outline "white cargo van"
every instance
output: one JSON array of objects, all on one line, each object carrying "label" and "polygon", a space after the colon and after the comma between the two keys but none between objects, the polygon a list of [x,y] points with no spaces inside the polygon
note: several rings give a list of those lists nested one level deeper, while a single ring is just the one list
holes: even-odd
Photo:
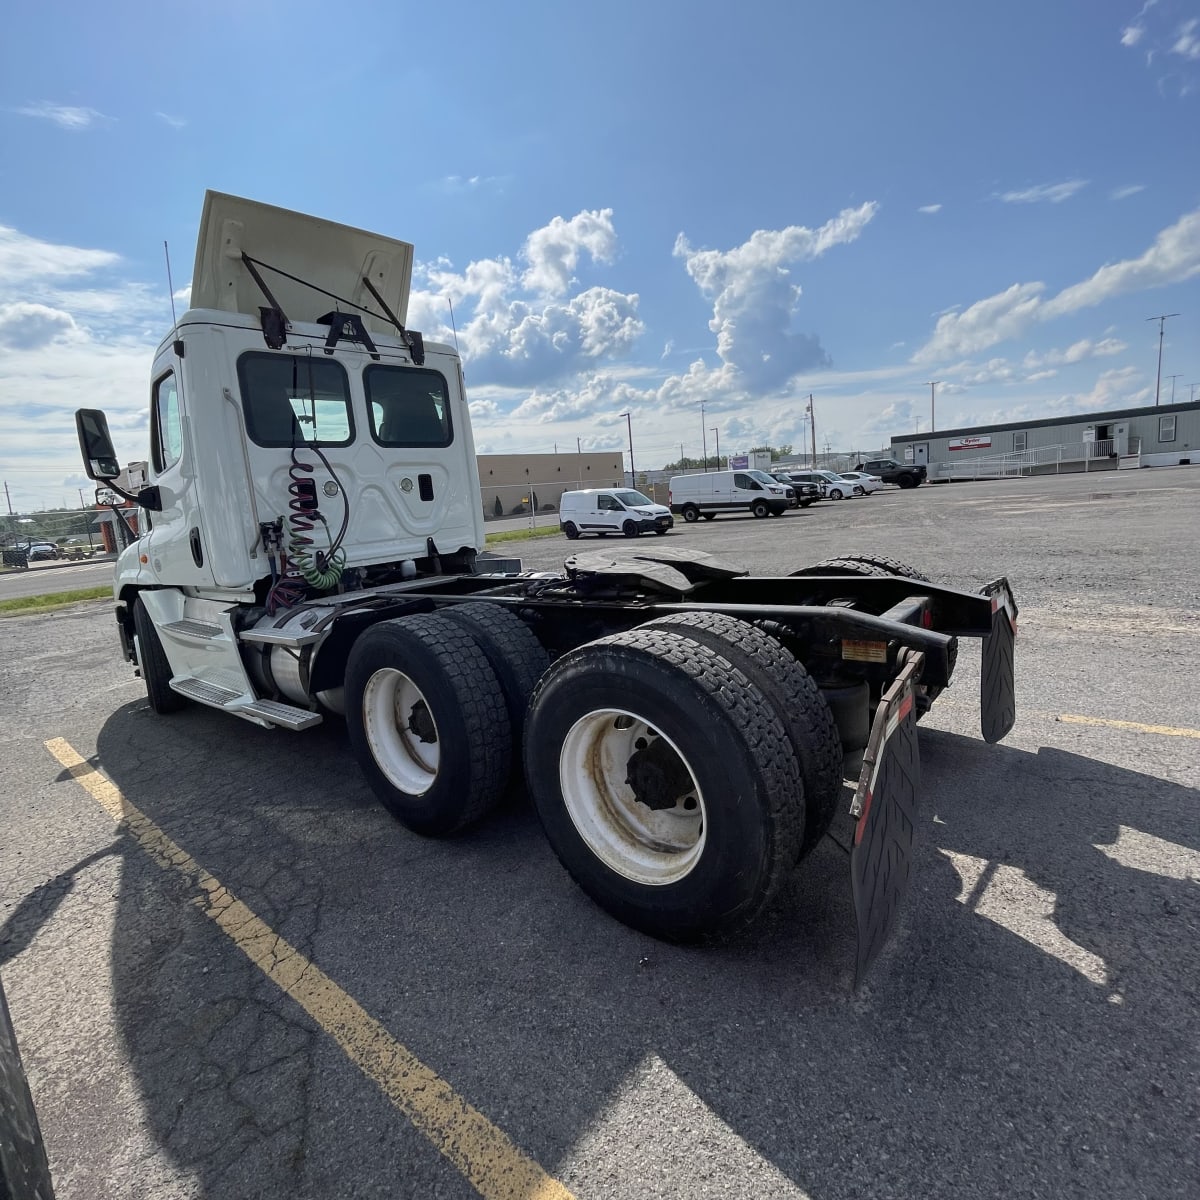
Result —
[{"label": "white cargo van", "polygon": [[702,516],[707,520],[713,519],[721,511],[750,511],[755,517],[777,516],[789,507],[789,488],[758,469],[741,471],[722,471],[672,477],[669,486],[669,511],[682,515],[687,522],[694,522]]},{"label": "white cargo van", "polygon": [[669,509],[654,502],[636,490],[620,488],[609,489],[593,489],[564,492],[560,500],[560,527],[568,539],[576,539],[583,533],[593,533],[603,537],[613,531],[633,538],[643,532],[652,531],[659,535],[667,533],[675,524]]}]

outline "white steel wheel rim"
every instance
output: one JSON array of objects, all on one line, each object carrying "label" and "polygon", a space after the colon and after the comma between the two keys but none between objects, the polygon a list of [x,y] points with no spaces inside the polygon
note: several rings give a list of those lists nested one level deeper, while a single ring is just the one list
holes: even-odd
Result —
[{"label": "white steel wheel rim", "polygon": [[[364,728],[373,759],[390,782],[401,791],[413,795],[424,794],[436,780],[440,764],[440,737],[427,700],[412,679],[397,669],[384,668],[375,672],[367,681],[363,698]],[[432,729],[433,741],[425,740]]]},{"label": "white steel wheel rim", "polygon": [[[592,711],[577,719],[566,734],[559,757],[560,786],[566,810],[578,834],[592,853],[617,874],[645,886],[664,886],[678,882],[691,873],[703,855],[707,837],[707,819],[703,796],[690,765],[674,743],[637,715],[617,708]],[[654,740],[666,743],[686,772],[690,786],[676,798],[671,808],[653,809],[637,800],[632,787],[626,781],[629,761],[633,754]]]}]

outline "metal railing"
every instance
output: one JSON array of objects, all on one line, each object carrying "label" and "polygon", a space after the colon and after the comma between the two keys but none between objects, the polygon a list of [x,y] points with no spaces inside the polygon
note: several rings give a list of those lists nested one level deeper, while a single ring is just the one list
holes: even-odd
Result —
[{"label": "metal railing", "polygon": [[936,464],[936,473],[931,471],[931,476],[946,480],[964,480],[1002,478],[1036,474],[1059,473],[1065,469],[1070,471],[1089,470],[1094,460],[1110,460],[1116,456],[1115,443],[1111,438],[1097,441],[1083,441],[1011,452],[1004,454]]}]

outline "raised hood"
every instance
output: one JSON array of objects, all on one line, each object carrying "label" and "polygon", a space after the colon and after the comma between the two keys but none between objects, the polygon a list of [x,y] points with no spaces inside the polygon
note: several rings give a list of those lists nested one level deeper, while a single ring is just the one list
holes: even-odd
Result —
[{"label": "raised hood", "polygon": [[[406,325],[413,259],[413,245],[297,212],[207,190],[199,231],[190,302],[190,307],[233,311],[254,316],[269,303],[241,258],[244,253],[261,265],[256,268],[290,322],[310,322],[338,307],[336,301],[269,268],[276,268],[378,314],[380,306],[361,281],[367,276],[400,322]],[[367,329],[380,333],[396,331],[387,318],[362,315]]]}]

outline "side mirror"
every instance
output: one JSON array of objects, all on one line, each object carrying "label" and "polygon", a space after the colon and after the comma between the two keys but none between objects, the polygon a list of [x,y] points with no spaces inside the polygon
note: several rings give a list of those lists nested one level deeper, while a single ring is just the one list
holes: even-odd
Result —
[{"label": "side mirror", "polygon": [[104,412],[100,410],[80,409],[75,413],[77,433],[85,471],[90,479],[106,482],[116,478],[120,471]]}]

